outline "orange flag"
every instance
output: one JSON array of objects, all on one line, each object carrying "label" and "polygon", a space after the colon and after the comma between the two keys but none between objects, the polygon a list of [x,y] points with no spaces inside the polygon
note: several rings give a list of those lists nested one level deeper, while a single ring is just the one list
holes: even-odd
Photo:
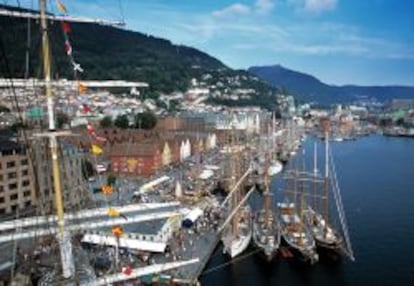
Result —
[{"label": "orange flag", "polygon": [[105,185],[101,187],[102,193],[105,195],[109,195],[113,193],[114,191],[114,190],[111,186],[107,185]]},{"label": "orange flag", "polygon": [[87,91],[87,86],[81,83],[79,83],[78,86],[78,91],[79,93],[83,93]]},{"label": "orange flag", "polygon": [[114,226],[113,228],[112,226],[112,234],[117,237],[118,237],[122,236],[124,232],[123,231],[122,227],[118,226]]}]

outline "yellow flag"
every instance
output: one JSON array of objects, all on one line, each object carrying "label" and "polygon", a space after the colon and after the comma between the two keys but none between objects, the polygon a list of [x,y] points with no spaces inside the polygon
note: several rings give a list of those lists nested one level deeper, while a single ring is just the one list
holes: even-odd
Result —
[{"label": "yellow flag", "polygon": [[108,215],[111,217],[119,217],[120,215],[120,214],[116,209],[112,208],[108,208]]},{"label": "yellow flag", "polygon": [[102,153],[103,152],[102,147],[101,149],[98,145],[94,145],[93,143],[91,150],[91,151],[94,155],[98,155]]},{"label": "yellow flag", "polygon": [[56,0],[56,2],[58,9],[62,12],[67,14],[67,10],[64,4],[62,3],[58,0]]}]

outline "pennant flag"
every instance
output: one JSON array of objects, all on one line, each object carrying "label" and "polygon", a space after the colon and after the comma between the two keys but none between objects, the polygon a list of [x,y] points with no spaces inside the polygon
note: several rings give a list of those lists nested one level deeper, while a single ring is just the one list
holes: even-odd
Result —
[{"label": "pennant flag", "polygon": [[111,217],[119,217],[120,215],[120,214],[116,209],[112,208],[108,208],[108,215]]},{"label": "pennant flag", "polygon": [[67,41],[66,39],[65,44],[65,53],[66,51],[67,55],[71,55],[72,53],[72,48],[68,39]]},{"label": "pennant flag", "polygon": [[103,185],[101,189],[103,194],[108,195],[112,194],[114,191],[112,187],[108,185]]},{"label": "pennant flag", "polygon": [[112,226],[112,234],[116,236],[117,237],[118,237],[122,236],[124,232],[122,228],[123,227],[118,226],[114,226],[113,228]]},{"label": "pennant flag", "polygon": [[88,121],[87,126],[87,130],[89,134],[94,134],[95,132],[95,130],[93,126]]},{"label": "pennant flag", "polygon": [[132,274],[132,268],[129,266],[128,266],[124,268],[123,271],[124,274],[129,276],[130,275]]},{"label": "pennant flag", "polygon": [[102,154],[103,150],[98,145],[92,144],[91,152],[95,155],[97,155]]},{"label": "pennant flag", "polygon": [[62,21],[61,24],[62,22],[62,28],[64,32],[65,33],[67,34],[71,32],[71,29],[70,25],[66,22]]},{"label": "pennant flag", "polygon": [[67,10],[64,4],[62,3],[58,0],[56,0],[56,3],[58,8],[62,13],[66,13],[67,15]]},{"label": "pennant flag", "polygon": [[79,93],[83,93],[87,91],[87,86],[81,83],[79,83],[78,88]]}]

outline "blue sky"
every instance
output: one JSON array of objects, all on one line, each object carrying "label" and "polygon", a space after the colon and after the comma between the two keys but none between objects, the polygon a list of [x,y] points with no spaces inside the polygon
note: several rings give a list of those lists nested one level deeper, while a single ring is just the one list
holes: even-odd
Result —
[{"label": "blue sky", "polygon": [[[169,39],[175,43],[196,47],[216,57],[232,68],[247,68],[253,65],[281,64],[286,67],[314,75],[324,82],[334,84],[401,84],[414,86],[414,1],[406,0],[222,0],[59,0],[65,4],[72,15],[97,17],[117,20],[124,17],[128,29],[142,32]],[[32,0],[19,0],[22,4],[28,6]],[[56,6],[50,9],[56,12]]]}]

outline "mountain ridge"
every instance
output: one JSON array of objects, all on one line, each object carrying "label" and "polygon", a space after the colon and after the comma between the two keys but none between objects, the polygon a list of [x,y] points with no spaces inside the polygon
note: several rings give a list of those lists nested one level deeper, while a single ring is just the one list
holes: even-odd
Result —
[{"label": "mountain ridge", "polygon": [[414,86],[394,85],[374,85],[362,86],[353,84],[339,85],[330,85],[323,82],[314,76],[309,74],[289,69],[279,64],[274,65],[258,66],[249,67],[248,71],[253,74],[272,85],[273,87],[286,90],[290,93],[297,96],[305,101],[315,101],[321,104],[350,103],[362,97],[375,98],[380,101],[384,102],[394,98],[414,99]]}]

